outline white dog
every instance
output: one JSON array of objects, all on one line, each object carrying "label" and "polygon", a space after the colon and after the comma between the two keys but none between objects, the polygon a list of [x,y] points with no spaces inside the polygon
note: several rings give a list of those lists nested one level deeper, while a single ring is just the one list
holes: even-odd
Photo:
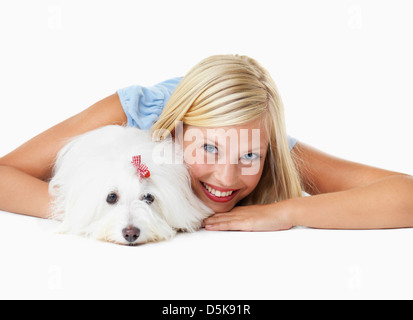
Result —
[{"label": "white dog", "polygon": [[168,239],[176,234],[176,231],[194,231],[201,227],[202,220],[213,213],[194,194],[191,188],[190,176],[185,165],[173,158],[182,154],[182,150],[169,139],[159,142],[152,142],[149,133],[135,128],[127,128],[114,125],[104,127],[84,134],[73,139],[59,152],[54,169],[54,175],[50,182],[49,190],[53,200],[53,212],[51,217],[62,221],[58,231],[62,233],[71,233],[120,244],[131,245]]}]

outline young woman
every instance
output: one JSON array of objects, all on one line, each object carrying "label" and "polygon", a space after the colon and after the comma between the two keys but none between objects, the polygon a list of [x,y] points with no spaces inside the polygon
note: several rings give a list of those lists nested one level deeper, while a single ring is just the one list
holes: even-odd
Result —
[{"label": "young woman", "polygon": [[[271,76],[253,59],[243,56],[226,55],[209,57],[198,64],[182,79],[176,78],[149,88],[134,86],[123,89],[95,104],[79,114],[51,128],[0,159],[0,210],[41,217],[48,217],[49,203],[48,183],[56,154],[69,138],[108,124],[131,125],[150,131],[159,139],[169,133],[176,134],[176,123],[183,123],[183,144],[187,163],[192,177],[192,188],[199,198],[217,214],[205,220],[205,229],[210,230],[274,231],[288,229],[297,225],[319,228],[339,228],[352,229],[413,227],[413,177],[403,174],[375,168],[336,158],[289,137],[286,132],[282,102]],[[248,139],[239,139],[237,143],[224,143],[230,131],[238,137],[244,136]],[[312,197],[301,197],[302,191],[309,193]],[[194,140],[186,138],[193,136],[194,132],[200,136]]]}]

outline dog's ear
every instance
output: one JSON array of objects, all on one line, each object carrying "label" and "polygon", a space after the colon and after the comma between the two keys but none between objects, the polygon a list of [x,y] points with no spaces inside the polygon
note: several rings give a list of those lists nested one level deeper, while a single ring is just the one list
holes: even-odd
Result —
[{"label": "dog's ear", "polygon": [[171,227],[182,230],[191,232],[200,228],[203,220],[213,213],[213,212],[200,201],[193,192],[191,186],[191,181],[190,176],[184,164],[175,164],[164,167],[166,170],[164,174],[153,174],[151,178],[157,195],[157,201],[164,219],[166,220]]},{"label": "dog's ear", "polygon": [[66,233],[77,234],[87,236],[91,235],[96,228],[93,222],[100,221],[104,203],[103,201],[98,202],[93,195],[88,194],[87,190],[81,187],[76,187],[68,189],[61,204],[61,208],[63,213],[59,215],[61,223],[55,232],[62,233]]},{"label": "dog's ear", "polygon": [[214,213],[200,201],[192,191],[190,174],[183,160],[183,152],[182,147],[171,139],[166,139],[161,142],[158,142],[152,152],[152,160],[151,179],[154,189],[158,195],[157,201],[161,209],[161,213],[170,226],[174,228],[190,232],[199,229],[204,219]]},{"label": "dog's ear", "polygon": [[89,159],[93,159],[93,151],[91,147],[95,140],[92,133],[88,133],[71,139],[59,152],[53,169],[53,176],[49,183],[49,193],[52,199],[51,206],[52,211],[50,217],[57,220],[63,221],[59,231],[66,232],[70,229],[74,230],[81,228],[81,223],[88,224],[96,214],[99,205],[98,201],[103,183],[99,179],[93,172],[98,170],[98,165]]},{"label": "dog's ear", "polygon": [[[49,191],[52,201],[51,203],[52,211],[50,218],[59,220],[63,220],[66,204],[66,200],[71,184],[74,182],[73,175],[76,170],[77,159],[73,155],[72,149],[75,147],[79,138],[77,137],[68,141],[64,147],[59,152],[55,161],[53,169],[53,174],[52,178],[49,182]],[[75,163],[71,162],[75,158]]]},{"label": "dog's ear", "polygon": [[[185,231],[192,232],[197,230],[201,227],[202,221],[214,213],[213,211],[203,204],[199,199],[193,192],[189,183],[189,188],[185,188],[182,193],[182,204],[180,210],[179,209],[180,215],[184,218],[186,218],[189,223],[187,224],[182,224],[180,220],[176,221],[177,227],[178,228]],[[174,218],[171,219],[174,220]]]}]

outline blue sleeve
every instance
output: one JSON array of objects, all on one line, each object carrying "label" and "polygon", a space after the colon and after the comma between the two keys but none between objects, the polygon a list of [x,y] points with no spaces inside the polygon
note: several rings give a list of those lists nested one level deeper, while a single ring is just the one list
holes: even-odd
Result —
[{"label": "blue sleeve", "polygon": [[163,110],[163,109],[170,97],[182,78],[180,77],[165,81],[151,87],[144,87],[135,85],[124,88],[117,91],[122,107],[127,117],[127,126],[133,126],[143,130],[149,130],[153,123],[157,121]]},{"label": "blue sleeve", "polygon": [[288,139],[288,143],[290,151],[292,150],[298,141],[296,138],[289,136],[286,138]]}]

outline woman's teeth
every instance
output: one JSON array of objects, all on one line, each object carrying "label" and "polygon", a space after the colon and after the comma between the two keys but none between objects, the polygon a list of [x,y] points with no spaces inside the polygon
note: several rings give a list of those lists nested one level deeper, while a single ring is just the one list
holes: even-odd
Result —
[{"label": "woman's teeth", "polygon": [[226,197],[231,195],[234,191],[230,191],[226,192],[217,191],[209,186],[202,182],[203,185],[209,192],[218,197]]}]

